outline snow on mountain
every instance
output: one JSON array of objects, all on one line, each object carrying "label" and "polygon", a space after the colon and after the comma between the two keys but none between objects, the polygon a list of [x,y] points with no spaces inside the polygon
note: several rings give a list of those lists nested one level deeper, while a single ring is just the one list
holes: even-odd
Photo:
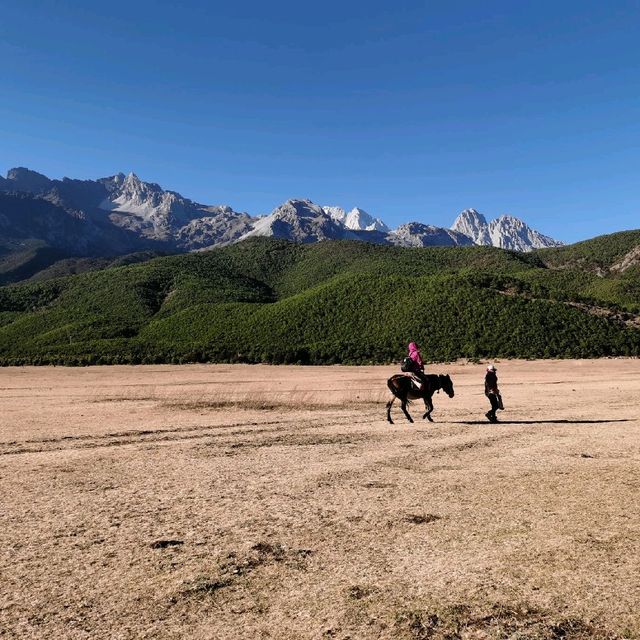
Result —
[{"label": "snow on mountain", "polygon": [[164,250],[175,248],[185,250],[197,249],[233,241],[250,229],[253,219],[246,214],[234,212],[229,206],[209,206],[196,203],[174,191],[165,190],[157,184],[144,182],[133,173],[126,175],[122,173],[97,180],[51,180],[43,175],[25,168],[10,169],[6,179],[0,180],[0,191],[24,192],[45,200],[65,209],[82,212],[90,223],[88,229],[97,227],[96,233],[105,232],[111,228],[120,232],[120,237],[129,238],[128,242],[133,243],[138,239],[144,249],[159,242]]},{"label": "snow on mountain", "polygon": [[240,237],[240,240],[255,236],[270,236],[305,243],[315,242],[330,239],[355,239],[354,235],[350,233],[340,222],[336,220],[322,207],[315,204],[309,200],[291,199],[273,210],[271,214],[258,219],[249,232]]},{"label": "snow on mountain", "polygon": [[375,218],[364,210],[358,207],[354,207],[351,211],[347,212],[342,207],[334,206],[322,206],[323,211],[337,222],[341,223],[348,229],[355,231],[378,231],[384,233],[390,231],[389,227],[379,218]]},{"label": "snow on mountain", "polygon": [[27,192],[0,192],[0,246],[7,247],[13,245],[19,253],[20,247],[32,244],[36,247],[61,251],[66,255],[87,256],[110,256],[130,253],[148,248],[170,249],[157,243],[150,243],[111,224],[99,224],[84,212],[67,208],[42,197],[35,197]]},{"label": "snow on mountain", "polygon": [[416,222],[412,222],[402,225],[387,235],[387,237],[391,243],[399,246],[410,247],[443,246],[466,246],[473,245],[473,240],[466,235],[457,231],[448,229],[441,228]]},{"label": "snow on mountain", "polygon": [[[117,241],[118,246],[153,248],[157,245],[163,250],[191,251],[226,244],[254,236],[272,236],[306,243],[329,239],[347,239],[404,246],[463,245],[473,244],[490,245],[522,251],[562,244],[526,226],[524,222],[512,216],[502,216],[488,223],[484,216],[474,209],[467,209],[461,212],[450,229],[444,229],[416,222],[405,224],[393,231],[380,219],[357,207],[348,212],[340,206],[319,206],[308,200],[292,199],[275,208],[271,214],[257,218],[235,211],[227,206],[210,206],[197,203],[176,192],[164,189],[157,184],[143,181],[133,173],[121,173],[97,180],[51,179],[27,168],[19,167],[8,171],[6,178],[0,178],[0,192],[28,194],[30,198],[47,201],[72,215],[86,220],[85,230],[94,238],[105,237],[104,243]],[[6,200],[22,210],[24,203],[18,204],[18,200]]]},{"label": "snow on mountain", "polygon": [[390,231],[389,227],[379,218],[374,218],[368,213],[362,209],[355,207],[347,214],[344,223],[347,228],[360,231],[375,231],[386,232]]},{"label": "snow on mountain", "polygon": [[337,206],[322,206],[323,211],[328,215],[334,220],[343,224],[344,224],[347,215],[346,211],[342,208]]},{"label": "snow on mountain", "polygon": [[158,184],[143,182],[133,173],[126,175],[118,174],[110,179],[103,180],[103,184],[110,190],[109,196],[99,204],[99,208],[109,211],[132,214],[151,224],[155,227],[178,227],[187,223],[196,218],[203,216],[203,207],[198,205],[175,192],[163,190]]},{"label": "snow on mountain", "polygon": [[208,206],[196,203],[176,192],[165,190],[156,183],[148,183],[141,180],[133,173],[125,175],[121,173],[101,181],[109,192],[107,197],[99,204],[99,208],[109,212],[109,218],[114,224],[137,233],[146,238],[175,242],[177,247],[186,250],[195,250],[231,242],[236,240],[250,229],[253,219],[246,214],[236,212],[228,206]]},{"label": "snow on mountain", "polygon": [[380,244],[391,244],[410,247],[445,245],[449,246],[473,244],[472,240],[463,234],[453,231],[419,223],[409,223],[392,232],[380,219],[374,218],[363,210],[356,207],[347,213],[340,207],[319,206],[308,200],[290,200],[274,209],[272,213],[257,220],[249,232],[240,237],[240,240],[256,236],[271,236],[306,243],[330,239],[355,239]]},{"label": "snow on mountain", "polygon": [[509,215],[503,215],[487,223],[486,218],[474,209],[466,209],[461,212],[450,229],[463,233],[472,239],[475,244],[480,245],[493,246],[513,250],[526,252],[536,249],[563,245],[564,244],[540,233],[530,227],[520,219]]}]

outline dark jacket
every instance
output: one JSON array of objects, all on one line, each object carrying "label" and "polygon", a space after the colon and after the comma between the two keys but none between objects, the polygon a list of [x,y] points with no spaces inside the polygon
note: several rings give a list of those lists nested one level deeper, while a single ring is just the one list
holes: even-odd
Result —
[{"label": "dark jacket", "polygon": [[498,383],[497,376],[496,372],[488,371],[485,377],[485,395],[489,395],[491,393],[498,394]]}]

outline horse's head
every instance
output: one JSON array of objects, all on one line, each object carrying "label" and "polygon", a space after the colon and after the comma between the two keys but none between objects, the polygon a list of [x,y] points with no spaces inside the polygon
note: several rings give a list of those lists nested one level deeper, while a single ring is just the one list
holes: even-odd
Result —
[{"label": "horse's head", "polygon": [[450,398],[454,398],[454,390],[453,383],[449,375],[439,375],[439,380],[441,387]]}]

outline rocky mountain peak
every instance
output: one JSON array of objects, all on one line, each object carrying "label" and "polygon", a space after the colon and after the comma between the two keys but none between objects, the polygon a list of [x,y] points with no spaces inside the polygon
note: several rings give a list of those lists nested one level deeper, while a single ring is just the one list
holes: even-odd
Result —
[{"label": "rocky mountain peak", "polygon": [[459,232],[464,234],[471,238],[475,244],[484,245],[490,245],[492,244],[488,229],[488,225],[485,217],[473,208],[469,208],[462,211],[458,216],[451,227],[451,230]]},{"label": "rocky mountain peak", "polygon": [[125,181],[127,177],[124,173],[120,172],[112,176],[105,178],[100,179],[99,182],[103,183],[107,187],[113,188],[121,186]]},{"label": "rocky mountain peak", "polygon": [[558,246],[562,244],[546,236],[531,228],[519,218],[507,214],[500,216],[488,223],[484,216],[474,209],[465,209],[457,217],[450,229],[466,234],[476,245],[494,246],[506,249],[521,251],[529,251],[539,248]]},{"label": "rocky mountain peak", "polygon": [[271,236],[304,243],[315,242],[330,239],[341,239],[353,237],[342,223],[333,218],[324,208],[306,199],[290,199],[273,210],[271,214],[258,219],[251,230],[240,239],[256,236]]},{"label": "rocky mountain peak", "polygon": [[338,206],[320,206],[307,199],[290,199],[274,209],[271,214],[257,218],[234,211],[231,207],[198,204],[176,192],[163,189],[160,185],[140,179],[134,172],[120,173],[96,180],[51,180],[38,172],[22,167],[9,170],[6,178],[0,178],[0,192],[17,192],[29,198],[45,200],[71,216],[87,220],[87,233],[111,238],[114,228],[129,247],[140,241],[146,248],[149,242],[184,250],[195,250],[233,242],[246,237],[264,235],[284,238],[298,242],[314,242],[326,239],[355,239],[375,243],[417,246],[478,244],[495,246],[522,251],[561,244],[532,229],[514,216],[504,215],[488,223],[485,217],[475,209],[466,209],[459,214],[450,230],[415,222],[404,224],[392,232],[382,220],[357,207],[348,211]]},{"label": "rocky mountain peak", "polygon": [[563,243],[557,241],[533,229],[517,217],[511,215],[505,214],[491,221],[488,226],[488,232],[493,246],[518,251],[529,251],[536,249],[557,246],[561,246]]},{"label": "rocky mountain peak", "polygon": [[446,246],[468,246],[473,244],[472,239],[460,232],[453,230],[436,227],[432,225],[427,225],[417,222],[411,222],[402,225],[388,235],[393,245],[394,244],[407,247]]},{"label": "rocky mountain peak", "polygon": [[100,203],[99,208],[109,211],[132,215],[151,224],[156,228],[168,229],[185,224],[191,220],[206,215],[201,205],[197,205],[190,200],[182,197],[179,193],[164,190],[157,184],[142,181],[135,173],[132,172],[125,176],[120,173],[105,181],[110,192],[107,198]]},{"label": "rocky mountain peak", "polygon": [[299,215],[310,216],[320,216],[326,214],[321,206],[317,205],[308,199],[289,199],[282,205],[273,211],[280,211],[284,213],[291,213],[295,212]]},{"label": "rocky mountain peak", "polygon": [[[133,190],[148,189],[152,183],[146,183],[141,180],[135,173],[131,172],[126,176],[122,182],[122,188]],[[153,185],[156,186],[159,188],[159,185]]]},{"label": "rocky mountain peak", "polygon": [[37,194],[44,193],[51,189],[52,181],[46,176],[42,174],[24,167],[11,168],[7,173],[6,180],[10,183],[9,187],[16,191],[22,191]]}]

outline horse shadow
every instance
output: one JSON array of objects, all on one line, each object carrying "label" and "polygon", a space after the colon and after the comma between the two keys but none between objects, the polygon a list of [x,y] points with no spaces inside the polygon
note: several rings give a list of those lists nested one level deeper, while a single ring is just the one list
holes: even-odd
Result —
[{"label": "horse shadow", "polygon": [[[505,420],[501,419],[497,423],[492,424],[520,424],[524,425],[543,424],[603,424],[633,421],[630,419],[586,419],[582,420],[576,419],[561,419],[539,420]],[[484,424],[482,425],[491,424],[487,420],[475,420],[471,421],[453,421],[457,424],[473,425]]]}]

